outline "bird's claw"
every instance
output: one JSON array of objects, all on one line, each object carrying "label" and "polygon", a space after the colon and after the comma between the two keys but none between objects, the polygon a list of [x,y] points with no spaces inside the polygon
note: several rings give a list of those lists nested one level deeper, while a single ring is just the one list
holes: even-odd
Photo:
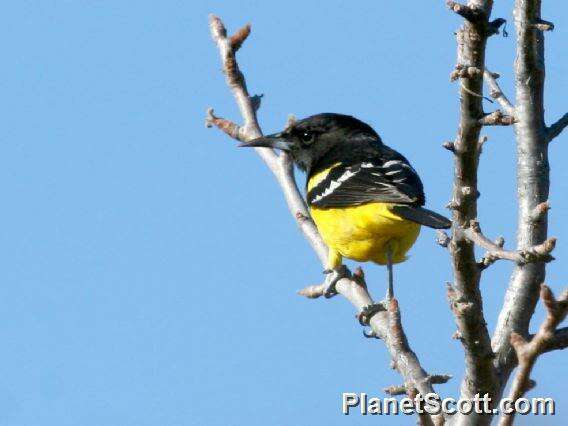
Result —
[{"label": "bird's claw", "polygon": [[339,268],[333,269],[327,269],[322,272],[327,275],[325,281],[327,285],[324,295],[325,298],[330,298],[338,294],[336,288],[337,282],[343,278],[349,278],[351,275],[349,270],[345,265],[341,265]]},{"label": "bird's claw", "polygon": [[368,326],[372,317],[379,312],[383,312],[387,310],[384,303],[380,301],[380,303],[373,304],[365,306],[357,316],[359,323],[363,326]]}]

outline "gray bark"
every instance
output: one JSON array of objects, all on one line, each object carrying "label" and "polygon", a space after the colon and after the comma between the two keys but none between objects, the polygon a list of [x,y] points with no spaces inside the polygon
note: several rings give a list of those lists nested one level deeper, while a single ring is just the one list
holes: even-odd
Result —
[{"label": "gray bark", "polygon": [[[515,131],[517,143],[517,182],[518,214],[517,243],[519,250],[544,242],[547,238],[548,215],[546,210],[536,217],[533,213],[538,205],[548,200],[549,184],[548,143],[544,118],[544,85],[545,73],[543,32],[533,25],[540,20],[541,0],[516,0],[514,14],[517,37],[517,54],[515,63],[516,117]],[[534,312],[538,297],[540,284],[544,282],[545,274],[545,262],[537,262],[525,265],[517,265],[513,272],[493,338],[493,347],[496,354],[495,365],[500,371],[500,387],[501,393],[516,362],[515,353],[510,342],[511,331],[527,337],[530,320]]]}]

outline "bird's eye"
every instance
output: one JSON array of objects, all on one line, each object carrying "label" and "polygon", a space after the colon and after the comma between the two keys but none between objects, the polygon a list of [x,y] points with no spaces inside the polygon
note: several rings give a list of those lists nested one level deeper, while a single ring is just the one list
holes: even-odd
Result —
[{"label": "bird's eye", "polygon": [[309,131],[303,131],[300,135],[300,137],[303,143],[306,144],[311,144],[314,140],[314,133]]}]

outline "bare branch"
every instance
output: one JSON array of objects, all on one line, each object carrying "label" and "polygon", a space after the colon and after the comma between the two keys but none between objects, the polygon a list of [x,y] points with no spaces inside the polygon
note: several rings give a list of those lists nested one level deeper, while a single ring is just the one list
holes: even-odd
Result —
[{"label": "bare branch", "polygon": [[[244,77],[239,68],[235,55],[236,50],[241,47],[244,41],[250,35],[250,25],[245,26],[233,36],[229,38],[222,22],[218,17],[211,15],[210,20],[211,34],[219,49],[227,83],[238,105],[244,121],[243,127],[227,120],[215,116],[212,109],[208,110],[206,122],[209,126],[216,126],[234,138],[245,141],[262,136],[256,114],[259,104],[259,98],[249,96]],[[379,312],[370,318],[370,325],[375,337],[383,339],[390,353],[396,368],[410,387],[424,395],[435,392],[427,374],[422,368],[416,355],[411,351],[403,331],[397,302],[394,299],[388,312]],[[295,181],[292,161],[287,154],[277,155],[273,150],[257,147],[256,151],[261,157],[276,177],[284,193],[290,211],[296,219],[299,227],[306,238],[311,244],[323,266],[327,259],[327,248],[311,219],[305,203]],[[351,279],[344,278],[337,283],[337,291],[350,301],[359,312],[374,303],[367,290],[362,271],[358,270]],[[325,290],[326,285],[314,285],[299,291],[300,294],[309,298],[319,298]],[[420,421],[426,424],[442,424],[444,420],[442,415],[420,416]],[[288,125],[293,122],[293,117],[289,117]]]},{"label": "bare branch", "polygon": [[[406,386],[417,390],[420,394],[435,393],[432,383],[442,383],[440,377],[447,377],[435,375],[436,380],[432,381],[429,376],[424,370],[415,354],[410,348],[402,326],[400,312],[397,299],[392,299],[387,312],[378,312],[370,318],[369,322],[372,332],[368,337],[373,337],[383,340],[393,360],[393,366],[405,380]],[[343,295],[361,313],[366,306],[374,304],[366,286],[353,279],[341,279],[337,284],[336,288],[339,294]],[[317,298],[322,296],[326,288],[326,284],[307,287],[297,292],[309,298]],[[443,416],[432,416],[433,424],[443,424]]]},{"label": "bare branch", "polygon": [[558,120],[546,129],[546,135],[547,141],[551,141],[561,134],[561,133],[568,125],[568,113],[566,113]]},{"label": "bare branch", "polygon": [[[521,251],[539,247],[533,254],[540,256],[549,252],[554,243],[548,236],[548,201],[550,188],[547,133],[544,118],[544,92],[545,72],[544,37],[542,31],[536,31],[532,24],[541,20],[541,2],[533,0],[515,0],[514,16],[517,39],[515,70],[515,90],[516,94],[515,129],[517,144],[517,183],[518,205],[517,249]],[[517,361],[511,342],[511,335],[527,336],[530,322],[537,302],[541,283],[545,280],[545,263],[537,261],[529,264],[517,264],[513,270],[492,340],[492,345],[496,354],[495,365],[500,374],[502,392]]]},{"label": "bare branch", "polygon": [[536,19],[530,26],[530,28],[540,31],[553,31],[555,26],[552,22],[540,19]]},{"label": "bare branch", "polygon": [[442,144],[442,147],[449,151],[453,153],[455,153],[455,145],[453,141],[447,141]]},{"label": "bare branch", "polygon": [[557,329],[548,341],[544,349],[544,352],[547,352],[564,349],[568,347],[568,327]]},{"label": "bare branch", "polygon": [[382,389],[387,394],[392,396],[405,395],[407,394],[407,390],[405,385],[393,385]]},{"label": "bare branch", "polygon": [[504,126],[511,125],[515,123],[515,118],[512,116],[503,114],[502,110],[497,110],[493,112],[485,115],[479,120],[480,124],[487,126]]},{"label": "bare branch", "polygon": [[[491,0],[470,0],[466,6],[450,1],[446,3],[452,10],[465,18],[463,25],[457,32],[457,66],[451,77],[455,79],[460,77],[460,116],[457,136],[454,143],[455,161],[454,183],[452,199],[449,206],[452,210],[454,224],[450,249],[454,274],[454,286],[450,287],[448,293],[458,329],[458,334],[464,348],[465,356],[465,374],[462,381],[460,398],[472,399],[477,394],[488,394],[492,396],[497,392],[499,384],[497,373],[493,365],[493,355],[489,334],[483,312],[483,305],[479,287],[480,271],[475,258],[474,245],[461,230],[477,217],[477,200],[479,193],[477,187],[477,171],[482,139],[480,134],[483,124],[479,118],[484,116],[483,105],[483,71],[485,67],[485,52],[487,39],[491,32],[488,28],[492,5]],[[466,417],[456,413],[453,421],[459,424],[489,424],[491,416],[470,415]]]},{"label": "bare branch", "polygon": [[[245,79],[239,68],[235,53],[249,35],[251,30],[250,25],[245,26],[229,39],[225,26],[218,17],[210,15],[210,28],[212,37],[218,47],[227,83],[236,101],[244,121],[243,126],[239,126],[227,120],[215,116],[211,107],[207,113],[206,123],[210,126],[215,125],[232,137],[242,141],[250,140],[262,136],[256,113],[260,105],[260,97],[255,95],[251,97],[248,92]],[[292,162],[287,154],[276,155],[273,150],[266,148],[255,148],[255,150],[272,172],[278,181],[284,193],[290,212],[297,218],[297,222],[304,236],[312,246],[321,261],[325,261],[327,254],[327,248],[312,221],[302,219],[309,218],[309,212],[295,181]]]},{"label": "bare branch", "polygon": [[[515,350],[519,366],[515,377],[513,381],[509,395],[510,400],[514,402],[524,395],[534,382],[530,381],[530,375],[538,357],[551,346],[555,336],[556,327],[564,320],[568,312],[568,289],[557,300],[548,286],[542,283],[540,293],[540,298],[545,306],[547,312],[547,316],[536,334],[528,341],[521,335],[515,332],[511,333],[510,340],[511,344]],[[501,416],[499,426],[505,426],[513,425],[514,413]]]},{"label": "bare branch", "polygon": [[232,138],[240,141],[244,141],[244,137],[241,133],[241,128],[235,123],[229,120],[215,116],[213,108],[208,108],[206,117],[205,122],[207,127],[211,127],[215,126],[222,131]]},{"label": "bare branch", "polygon": [[[408,391],[405,385],[393,385],[383,389],[384,392],[388,394],[393,396],[402,395],[406,395]],[[451,375],[432,375],[427,377],[427,380],[432,384],[444,384],[448,382],[452,377]]]},{"label": "bare branch", "polygon": [[471,6],[462,4],[451,0],[447,0],[446,4],[448,8],[472,23],[476,23],[480,21],[487,16],[485,10],[476,6]]},{"label": "bare branch", "polygon": [[447,248],[451,242],[451,238],[445,231],[441,230],[437,230],[436,233],[436,242],[442,247]]},{"label": "bare branch", "polygon": [[551,208],[549,201],[548,200],[538,204],[532,211],[530,215],[530,220],[535,223],[541,221],[544,217],[545,219],[546,215]]},{"label": "bare branch", "polygon": [[251,31],[251,26],[250,24],[246,24],[246,25],[237,31],[234,35],[230,37],[230,45],[234,52],[238,51],[248,36],[250,35]]},{"label": "bare branch", "polygon": [[525,249],[514,251],[510,251],[503,249],[504,240],[501,240],[497,243],[493,242],[482,234],[479,224],[476,220],[472,220],[469,227],[462,230],[466,237],[479,246],[487,250],[482,262],[486,267],[499,259],[504,259],[513,261],[520,265],[524,265],[528,263],[539,262],[548,262],[554,259],[550,254],[555,247],[556,242],[556,238],[550,238],[542,243]]},{"label": "bare branch", "polygon": [[498,102],[501,106],[505,112],[507,114],[512,117],[514,116],[514,107],[507,97],[505,95],[499,85],[497,81],[498,74],[493,73],[486,68],[484,72],[484,80],[487,84],[490,90],[490,96]]},{"label": "bare branch", "polygon": [[[473,66],[469,66],[459,63],[458,63],[450,75],[450,81],[455,81],[461,78],[473,78],[478,76],[482,74],[482,70],[480,68]],[[474,92],[469,93],[482,98],[482,95]],[[466,88],[465,90],[470,90]]]}]

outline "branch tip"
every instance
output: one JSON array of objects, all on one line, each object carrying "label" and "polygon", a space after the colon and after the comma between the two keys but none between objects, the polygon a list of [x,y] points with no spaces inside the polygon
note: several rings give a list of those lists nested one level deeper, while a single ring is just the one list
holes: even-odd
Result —
[{"label": "branch tip", "polygon": [[484,115],[479,121],[480,124],[487,126],[491,126],[496,125],[505,126],[514,124],[516,121],[514,116],[504,114],[500,109],[499,109],[491,113]]},{"label": "branch tip", "polygon": [[384,392],[389,395],[394,396],[402,395],[406,395],[407,391],[407,390],[406,386],[402,385],[393,385],[382,389]]},{"label": "branch tip", "polygon": [[325,291],[327,287],[325,284],[321,284],[317,285],[314,285],[306,287],[298,291],[297,292],[298,295],[303,296],[307,298],[314,299],[318,298],[324,295]]},{"label": "branch tip", "polygon": [[445,231],[441,230],[437,230],[436,233],[436,243],[442,247],[447,248],[451,242],[451,238]]},{"label": "branch tip", "polygon": [[238,51],[246,39],[247,39],[251,32],[251,24],[247,24],[239,29],[235,34],[230,37],[230,45],[234,52]]},{"label": "branch tip", "polygon": [[531,213],[530,218],[533,222],[537,222],[543,219],[548,211],[552,208],[548,200],[538,204],[533,210]]},{"label": "branch tip", "polygon": [[497,73],[493,73],[485,67],[484,76],[484,80],[488,86],[490,91],[490,96],[498,102],[506,113],[513,118],[515,111],[515,109],[513,105],[505,95],[496,80],[501,76]]},{"label": "branch tip", "polygon": [[556,238],[552,237],[540,244],[528,248],[515,251],[510,251],[503,249],[504,240],[501,236],[494,243],[482,233],[478,220],[471,220],[468,228],[462,228],[461,232],[473,243],[487,250],[479,266],[483,269],[500,259],[504,259],[513,261],[520,265],[538,262],[549,262],[555,259],[549,254],[555,249]]},{"label": "branch tip", "polygon": [[530,28],[540,31],[546,32],[547,31],[553,31],[555,27],[553,22],[552,24],[552,22],[540,19],[537,19],[536,21],[531,24],[530,23]]},{"label": "branch tip", "polygon": [[450,0],[446,0],[446,6],[451,10],[465,19],[473,23],[477,23],[486,16],[485,12],[479,8],[466,5]]},{"label": "branch tip", "polygon": [[214,14],[210,14],[209,17],[211,33],[215,42],[222,38],[226,38],[227,34],[226,28],[220,18]]},{"label": "branch tip", "polygon": [[244,141],[243,135],[241,133],[241,128],[235,123],[231,121],[215,115],[213,108],[208,108],[206,112],[205,124],[207,128],[216,127],[225,133],[232,138],[240,141]]},{"label": "branch tip", "polygon": [[455,153],[456,150],[455,143],[451,141],[447,141],[442,144],[442,147],[449,151],[453,153]]},{"label": "branch tip", "polygon": [[568,126],[568,112],[559,119],[554,123],[546,129],[547,137],[547,141],[549,142],[551,141],[561,134],[564,129]]}]

